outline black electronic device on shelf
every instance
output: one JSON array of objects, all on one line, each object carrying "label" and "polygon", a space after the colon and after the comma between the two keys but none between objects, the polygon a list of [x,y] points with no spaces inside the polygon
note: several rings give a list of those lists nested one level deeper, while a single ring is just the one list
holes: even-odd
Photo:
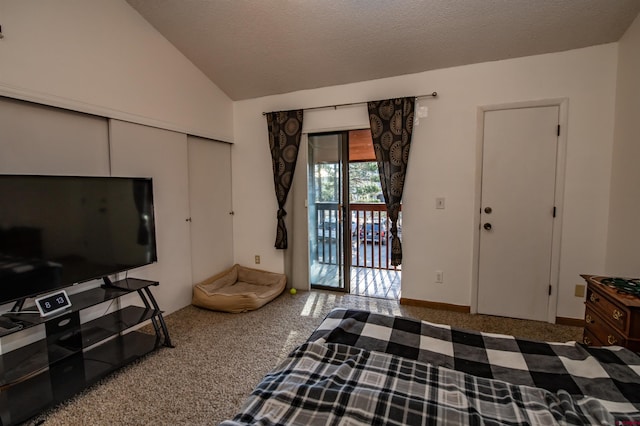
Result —
[{"label": "black electronic device on shelf", "polygon": [[[150,289],[159,282],[129,278],[112,282],[110,275],[157,261],[152,180],[144,178],[0,175],[0,305],[14,304],[9,311],[0,316],[0,337],[25,332],[37,326],[44,326],[45,337],[0,355],[0,426],[22,423],[44,410],[67,399],[119,368],[163,346],[173,347],[160,309]],[[138,294],[142,306],[126,306],[84,323],[80,319],[80,311],[131,293]],[[79,291],[62,291],[74,284],[102,278],[104,285]],[[151,334],[138,331],[138,327],[149,320],[153,327]]]}]

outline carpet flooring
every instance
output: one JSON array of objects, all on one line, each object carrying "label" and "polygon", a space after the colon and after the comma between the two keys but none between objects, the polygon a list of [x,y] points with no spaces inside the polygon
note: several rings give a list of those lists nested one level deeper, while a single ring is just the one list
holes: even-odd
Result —
[{"label": "carpet flooring", "polygon": [[364,309],[387,314],[396,314],[481,331],[511,334],[526,338],[551,341],[569,341],[581,339],[582,328],[529,321],[467,314],[401,305],[397,301],[318,291],[293,294],[285,293],[259,310],[240,314],[213,312],[189,306],[165,317],[175,348],[163,348],[113,374],[62,405],[42,414],[26,424],[64,425],[214,425],[233,416],[260,379],[293,349],[307,338],[332,308],[337,307]]}]

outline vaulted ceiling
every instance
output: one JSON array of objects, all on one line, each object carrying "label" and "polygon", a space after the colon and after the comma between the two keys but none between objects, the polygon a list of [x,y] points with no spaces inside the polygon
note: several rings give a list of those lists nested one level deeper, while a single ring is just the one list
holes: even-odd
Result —
[{"label": "vaulted ceiling", "polygon": [[567,50],[618,41],[640,11],[640,0],[243,0],[127,0],[141,15],[234,101],[302,90],[375,79],[449,67]]}]

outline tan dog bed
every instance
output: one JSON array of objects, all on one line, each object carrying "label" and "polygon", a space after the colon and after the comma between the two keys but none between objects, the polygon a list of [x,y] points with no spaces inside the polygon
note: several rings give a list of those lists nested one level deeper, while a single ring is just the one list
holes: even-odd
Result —
[{"label": "tan dog bed", "polygon": [[258,309],[275,298],[282,293],[286,286],[286,275],[282,274],[244,267],[237,264],[231,268],[213,276],[194,286],[192,304],[199,307],[225,312],[238,313]]}]

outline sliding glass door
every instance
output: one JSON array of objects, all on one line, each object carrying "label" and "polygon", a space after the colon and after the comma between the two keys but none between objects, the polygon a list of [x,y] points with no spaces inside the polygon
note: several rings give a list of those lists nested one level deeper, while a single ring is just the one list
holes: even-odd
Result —
[{"label": "sliding glass door", "polygon": [[348,210],[348,182],[346,165],[348,165],[347,132],[309,135],[309,180],[308,207],[310,258],[310,279],[312,287],[344,291],[349,292],[349,275],[351,256],[351,220],[344,221]]}]

